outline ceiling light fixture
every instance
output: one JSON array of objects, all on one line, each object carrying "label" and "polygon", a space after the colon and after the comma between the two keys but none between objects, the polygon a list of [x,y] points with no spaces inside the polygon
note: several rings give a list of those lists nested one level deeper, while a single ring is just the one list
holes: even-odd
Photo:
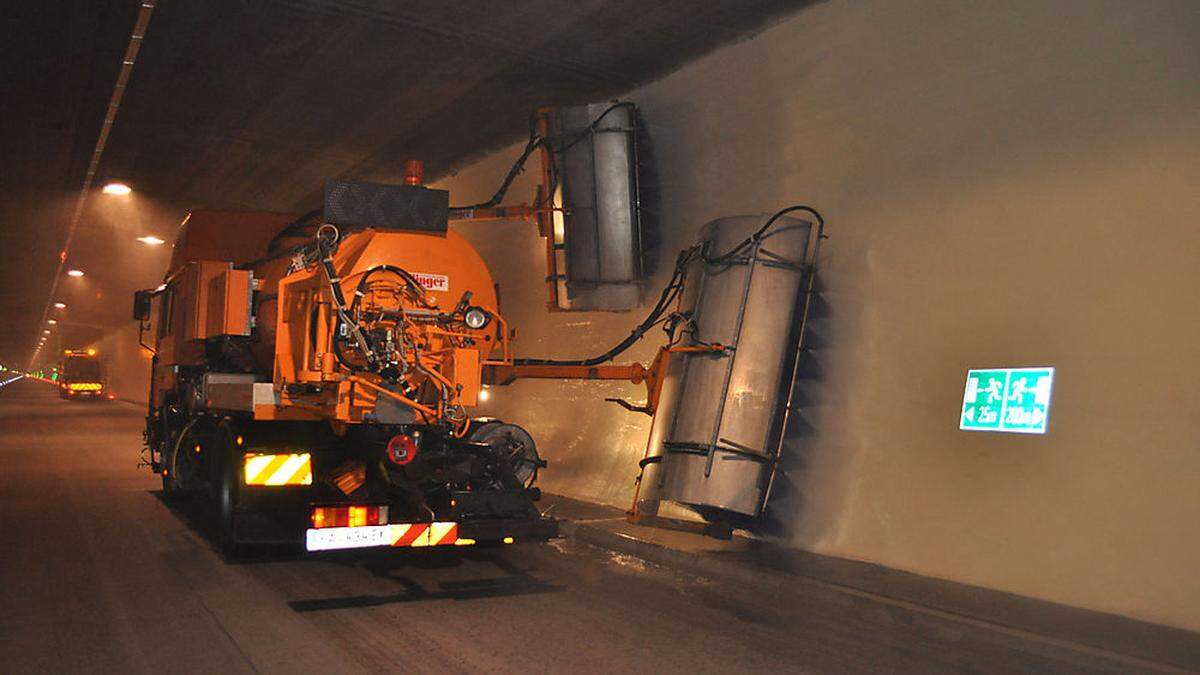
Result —
[{"label": "ceiling light fixture", "polygon": [[55,302],[53,306],[57,309],[64,309],[66,308],[66,304],[62,302]]},{"label": "ceiling light fixture", "polygon": [[84,277],[84,272],[80,270],[76,269],[72,269],[67,272],[68,276],[75,277]]},{"label": "ceiling light fixture", "polygon": [[107,195],[122,196],[130,194],[132,190],[128,185],[121,183],[114,183],[116,182],[107,184],[102,188],[102,192]]},{"label": "ceiling light fixture", "polygon": [[146,236],[138,237],[137,241],[148,245],[155,246],[161,245],[165,243],[165,240],[153,235],[148,235]]},{"label": "ceiling light fixture", "polygon": [[[57,272],[52,281],[42,318],[44,319],[58,287],[62,265],[66,259],[65,253],[69,248],[83,215],[85,202],[95,193],[93,180],[100,164],[112,125],[116,121],[121,101],[146,33],[146,29],[156,4],[155,0],[143,0],[115,81],[107,112],[106,120],[92,152],[89,164],[75,204],[74,214],[68,226]],[[122,191],[127,195],[131,190],[127,184]],[[33,366],[32,359],[29,368]]]}]

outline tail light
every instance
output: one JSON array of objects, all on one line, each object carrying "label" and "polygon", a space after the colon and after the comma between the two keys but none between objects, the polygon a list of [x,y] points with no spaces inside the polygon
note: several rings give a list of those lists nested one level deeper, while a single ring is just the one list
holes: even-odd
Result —
[{"label": "tail light", "polygon": [[414,460],[418,452],[418,446],[414,438],[407,434],[398,434],[389,441],[387,448],[387,456],[394,463],[401,466],[406,465]]},{"label": "tail light", "polygon": [[377,525],[386,525],[388,521],[388,505],[355,505],[353,506],[336,506],[314,507],[311,516],[312,528],[317,529],[336,527],[357,527]]}]

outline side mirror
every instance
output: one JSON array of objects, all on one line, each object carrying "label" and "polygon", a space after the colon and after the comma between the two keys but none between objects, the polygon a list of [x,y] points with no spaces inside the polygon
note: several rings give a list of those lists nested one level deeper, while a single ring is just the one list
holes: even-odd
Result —
[{"label": "side mirror", "polygon": [[151,312],[151,307],[153,291],[149,290],[140,290],[135,292],[133,303],[133,318],[138,321],[143,322],[149,320]]}]

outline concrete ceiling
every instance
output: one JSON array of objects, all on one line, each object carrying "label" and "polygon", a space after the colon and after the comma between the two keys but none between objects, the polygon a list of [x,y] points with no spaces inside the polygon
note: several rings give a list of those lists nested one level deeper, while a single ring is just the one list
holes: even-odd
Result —
[{"label": "concrete ceiling", "polygon": [[[160,280],[168,252],[136,243],[135,237],[153,233],[169,241],[180,216],[192,207],[218,207],[301,210],[315,206],[323,181],[338,176],[396,179],[405,158],[424,158],[431,178],[524,134],[529,113],[536,105],[603,100],[659,76],[724,43],[746,37],[805,3],[797,0],[528,0],[512,2],[421,0],[159,0],[97,174],[97,187],[109,179],[127,182],[136,192],[127,198],[89,197],[66,263],[88,273],[82,279],[62,279],[58,298],[70,305],[52,328],[52,348],[80,346],[127,322],[130,293]],[[138,0],[49,0],[3,4],[4,45],[0,188],[0,317],[0,363],[25,365],[36,339],[71,216],[140,4]]]}]

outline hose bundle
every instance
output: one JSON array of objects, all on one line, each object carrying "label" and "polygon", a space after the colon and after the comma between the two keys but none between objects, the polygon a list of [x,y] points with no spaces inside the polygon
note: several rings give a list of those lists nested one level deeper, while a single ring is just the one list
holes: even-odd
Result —
[{"label": "hose bundle", "polygon": [[688,267],[698,254],[705,263],[715,265],[725,264],[743,253],[764,237],[774,223],[787,214],[799,211],[808,212],[816,218],[821,229],[824,225],[824,218],[813,208],[806,205],[792,205],[771,215],[757,231],[720,255],[710,255],[708,251],[711,245],[710,241],[701,242],[681,251],[677,258],[672,276],[660,294],[658,300],[647,315],[626,338],[604,352],[590,358],[573,360],[537,359],[518,359],[513,363],[520,365],[595,366],[612,360],[641,339],[651,328],[661,323],[667,323],[666,329],[670,335],[677,321],[672,321],[673,315],[667,313],[668,309],[684,290]]}]

